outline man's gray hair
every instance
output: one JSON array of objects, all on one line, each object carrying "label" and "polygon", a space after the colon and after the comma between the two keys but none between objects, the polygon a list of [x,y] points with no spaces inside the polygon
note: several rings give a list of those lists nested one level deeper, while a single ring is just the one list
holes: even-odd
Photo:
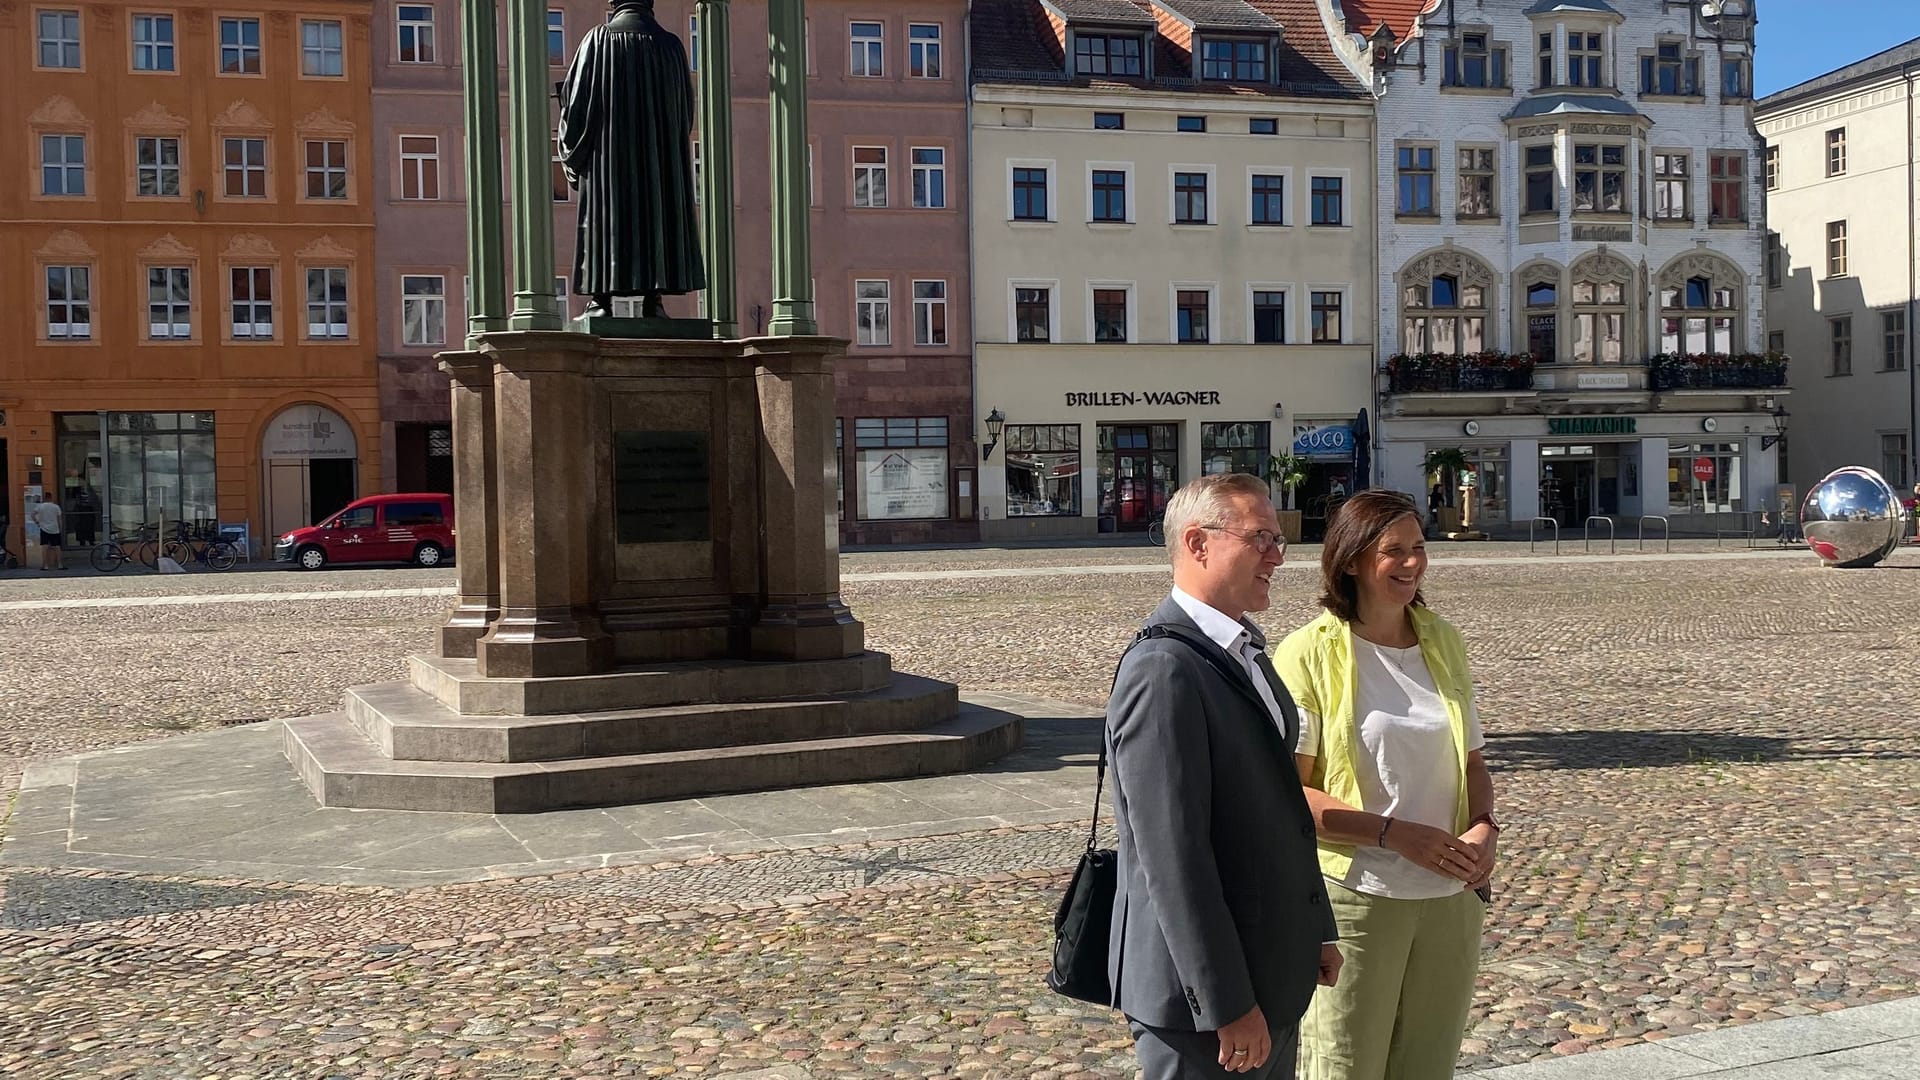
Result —
[{"label": "man's gray hair", "polygon": [[1183,533],[1191,526],[1215,526],[1224,524],[1234,509],[1232,502],[1236,496],[1248,496],[1266,500],[1271,498],[1268,484],[1259,477],[1248,473],[1229,472],[1199,477],[1180,488],[1170,499],[1163,519],[1163,530],[1167,546],[1174,559],[1183,548]]}]

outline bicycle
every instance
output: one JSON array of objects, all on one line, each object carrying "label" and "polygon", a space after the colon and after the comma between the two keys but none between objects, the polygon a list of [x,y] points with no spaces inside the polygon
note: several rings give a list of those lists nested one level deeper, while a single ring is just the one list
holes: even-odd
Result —
[{"label": "bicycle", "polygon": [[113,532],[112,539],[96,546],[91,553],[90,562],[97,571],[110,574],[129,561],[137,562],[149,569],[156,568],[158,556],[174,557],[175,548],[185,551],[185,545],[174,539],[169,539],[164,546],[157,543],[158,524],[147,523],[133,530],[120,530]]},{"label": "bicycle", "polygon": [[224,571],[233,567],[239,560],[238,548],[217,533],[217,524],[200,523],[190,527],[183,522],[176,529],[176,543],[184,545],[186,549],[186,557],[171,556],[183,566],[196,561],[211,569]]}]

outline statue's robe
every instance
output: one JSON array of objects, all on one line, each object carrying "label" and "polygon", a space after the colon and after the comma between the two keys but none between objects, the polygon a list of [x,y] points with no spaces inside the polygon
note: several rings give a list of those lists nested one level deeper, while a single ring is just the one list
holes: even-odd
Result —
[{"label": "statue's robe", "polygon": [[691,137],[695,107],[686,51],[680,40],[637,5],[618,9],[608,23],[590,28],[574,55],[563,85],[559,133],[560,151],[568,180],[579,190],[578,227],[572,291],[579,295],[610,296],[687,293],[706,287],[695,207]]}]

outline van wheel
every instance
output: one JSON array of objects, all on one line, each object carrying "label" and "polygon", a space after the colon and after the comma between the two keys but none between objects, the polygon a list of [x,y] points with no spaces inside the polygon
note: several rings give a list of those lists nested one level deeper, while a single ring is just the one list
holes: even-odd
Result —
[{"label": "van wheel", "polygon": [[443,551],[438,545],[431,543],[423,543],[415,551],[413,560],[419,567],[434,567],[440,564],[444,557]]},{"label": "van wheel", "polygon": [[318,570],[324,567],[328,561],[326,553],[322,548],[315,546],[309,546],[299,550],[296,555],[296,565],[305,570]]}]

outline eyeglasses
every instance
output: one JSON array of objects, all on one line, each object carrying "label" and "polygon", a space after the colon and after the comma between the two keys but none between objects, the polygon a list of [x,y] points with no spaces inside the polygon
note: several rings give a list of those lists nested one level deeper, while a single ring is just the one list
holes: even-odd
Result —
[{"label": "eyeglasses", "polygon": [[1264,554],[1271,550],[1277,550],[1284,557],[1287,545],[1286,538],[1266,529],[1251,531],[1222,526],[1202,526],[1207,530],[1226,532],[1246,541],[1260,554]]}]

